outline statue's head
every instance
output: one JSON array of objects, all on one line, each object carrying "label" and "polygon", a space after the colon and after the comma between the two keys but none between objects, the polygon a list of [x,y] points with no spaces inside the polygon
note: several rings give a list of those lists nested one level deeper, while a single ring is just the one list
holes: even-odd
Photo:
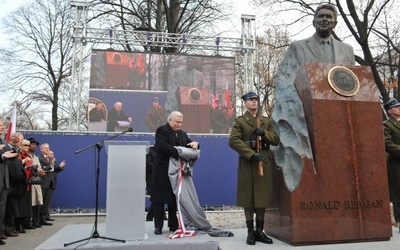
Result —
[{"label": "statue's head", "polygon": [[337,10],[335,6],[331,4],[321,4],[316,10],[314,14],[313,26],[315,27],[316,31],[316,32],[320,37],[325,38],[329,37],[332,33],[337,23],[337,17],[338,15]]}]

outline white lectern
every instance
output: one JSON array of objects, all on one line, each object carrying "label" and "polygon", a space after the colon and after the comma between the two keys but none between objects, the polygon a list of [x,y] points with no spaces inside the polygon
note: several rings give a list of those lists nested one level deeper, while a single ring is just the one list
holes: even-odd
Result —
[{"label": "white lectern", "polygon": [[150,144],[148,141],[106,141],[105,143],[108,156],[107,181],[106,216],[106,236],[119,239],[130,240],[142,240],[148,238],[145,234],[145,180],[146,146]]}]

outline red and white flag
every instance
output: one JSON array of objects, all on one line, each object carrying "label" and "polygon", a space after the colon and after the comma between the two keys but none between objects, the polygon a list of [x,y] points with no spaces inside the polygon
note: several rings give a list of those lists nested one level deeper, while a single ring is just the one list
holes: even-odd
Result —
[{"label": "red and white flag", "polygon": [[13,110],[12,111],[10,123],[8,125],[7,133],[5,139],[5,140],[9,142],[11,134],[15,133],[16,131],[16,102],[14,102]]},{"label": "red and white flag", "polygon": [[230,92],[229,94],[228,84],[228,80],[226,84],[225,97],[225,106],[227,107],[231,107]]},{"label": "red and white flag", "polygon": [[217,95],[216,91],[212,97],[212,104],[211,105],[213,110],[215,110],[216,106],[217,108],[218,93]]}]

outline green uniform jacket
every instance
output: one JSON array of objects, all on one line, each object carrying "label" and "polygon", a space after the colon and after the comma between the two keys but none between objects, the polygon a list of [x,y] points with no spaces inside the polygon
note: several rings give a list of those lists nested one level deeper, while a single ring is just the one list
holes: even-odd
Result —
[{"label": "green uniform jacket", "polygon": [[[272,206],[272,194],[273,188],[272,177],[272,173],[269,154],[269,150],[263,150],[262,153],[267,159],[263,164],[264,176],[258,176],[258,162],[250,160],[255,151],[245,142],[251,140],[255,140],[255,138],[252,134],[256,127],[256,119],[248,111],[245,114],[236,118],[229,137],[229,146],[239,154],[239,160],[237,186],[237,206],[263,208]],[[265,132],[262,140],[268,144],[276,146],[279,142],[279,137],[276,133],[272,125],[272,123],[267,117],[261,117],[261,126]]]},{"label": "green uniform jacket", "polygon": [[387,121],[384,122],[384,128],[385,148],[388,155],[388,178],[389,184],[390,200],[393,202],[400,202],[400,122],[391,116]]}]

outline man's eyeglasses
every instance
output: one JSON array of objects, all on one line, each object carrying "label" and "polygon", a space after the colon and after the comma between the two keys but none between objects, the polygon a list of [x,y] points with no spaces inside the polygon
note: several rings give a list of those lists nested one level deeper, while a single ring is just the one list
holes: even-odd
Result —
[{"label": "man's eyeglasses", "polygon": [[21,146],[31,146],[28,144],[24,144]]}]

